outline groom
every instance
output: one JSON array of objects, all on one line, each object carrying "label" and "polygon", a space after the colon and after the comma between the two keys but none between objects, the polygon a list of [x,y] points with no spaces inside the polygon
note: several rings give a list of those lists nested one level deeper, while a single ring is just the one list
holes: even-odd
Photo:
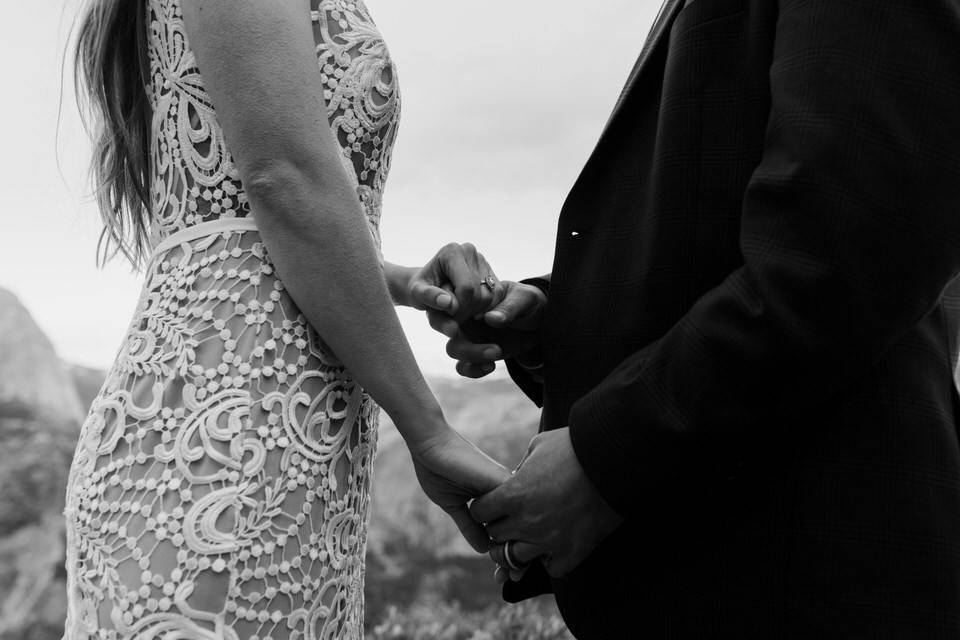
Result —
[{"label": "groom", "polygon": [[[960,638],[960,404],[953,380],[960,323],[956,276],[960,270],[960,0],[667,0],[602,138],[561,210],[553,272],[545,278],[500,284],[501,305],[485,315],[486,333],[433,311],[431,323],[452,338],[448,347],[463,375],[482,377],[503,357],[519,386],[543,408],[542,429],[517,473],[497,490],[475,501],[471,510],[495,541],[494,559],[517,567],[503,592],[510,602],[551,591],[577,638]],[[454,292],[467,291],[487,274],[451,277]]]}]

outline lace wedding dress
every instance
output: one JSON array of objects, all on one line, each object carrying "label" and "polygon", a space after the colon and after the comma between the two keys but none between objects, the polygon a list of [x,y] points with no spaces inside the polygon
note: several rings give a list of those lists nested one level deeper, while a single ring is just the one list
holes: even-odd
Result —
[{"label": "lace wedding dress", "polygon": [[[308,324],[286,292],[251,218],[245,193],[185,35],[179,0],[149,0],[150,97],[153,108],[152,253],[141,298],[116,360],[82,428],[67,492],[69,610],[65,639],[269,640],[362,637],[364,562],[371,468],[379,411]],[[399,100],[393,67],[381,37],[361,0],[320,0],[312,16],[329,117],[377,244],[381,197],[399,117]]]}]

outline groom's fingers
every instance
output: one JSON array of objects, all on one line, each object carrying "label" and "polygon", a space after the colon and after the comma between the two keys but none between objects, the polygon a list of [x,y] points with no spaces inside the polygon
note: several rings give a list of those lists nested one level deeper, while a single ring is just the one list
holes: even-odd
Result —
[{"label": "groom's fingers", "polygon": [[[523,567],[528,565],[536,559],[549,551],[544,547],[523,541],[511,541],[510,548],[510,556],[516,566]],[[495,544],[490,547],[489,554],[491,558],[495,563],[505,567],[509,567],[506,557],[505,544]]]},{"label": "groom's fingers", "polygon": [[496,543],[501,544],[509,540],[519,539],[522,537],[528,537],[520,528],[518,518],[506,516],[493,522],[488,522],[486,529],[489,539]]},{"label": "groom's fingers", "polygon": [[509,570],[509,579],[513,582],[519,582],[524,577],[526,573],[530,566],[525,566],[519,570]]},{"label": "groom's fingers", "polygon": [[[475,499],[470,505],[469,510],[471,516],[476,522],[489,523],[486,531],[490,532],[492,527],[504,528],[504,523],[498,522],[511,514],[512,502],[510,498],[509,488],[513,481],[512,478],[488,493]],[[499,542],[504,542],[507,538],[497,539],[491,532],[491,536]]]},{"label": "groom's fingers", "polygon": [[456,365],[456,370],[461,376],[474,379],[478,379],[486,376],[493,372],[496,368],[496,363],[473,363],[458,361]]},{"label": "groom's fingers", "polygon": [[455,338],[459,333],[459,326],[455,320],[444,312],[431,309],[427,311],[428,321],[431,327],[435,330],[445,335],[449,338]]},{"label": "groom's fingers", "polygon": [[508,581],[519,582],[524,576],[529,568],[530,567],[524,567],[517,571],[511,570],[501,566],[497,566],[494,574],[495,580],[498,585],[502,585]]},{"label": "groom's fingers", "polygon": [[511,545],[511,554],[515,562],[520,565],[520,570],[510,570],[509,575],[511,581],[518,582],[523,578],[533,562],[547,552],[547,550],[521,541],[519,541]]},{"label": "groom's fingers", "polygon": [[511,555],[515,562],[522,566],[527,566],[535,560],[549,551],[549,550],[543,547],[523,541],[517,541],[511,544]]},{"label": "groom's fingers", "polygon": [[447,354],[454,359],[463,362],[482,364],[483,363],[491,363],[503,358],[503,354],[502,350],[498,345],[489,343],[485,344],[476,344],[471,342],[467,339],[461,333],[449,340],[446,346]]},{"label": "groom's fingers", "polygon": [[495,574],[498,584],[503,584],[508,579],[514,582],[519,582],[523,578],[530,566],[535,560],[549,552],[546,548],[522,541],[512,541],[510,548],[510,554],[516,569],[512,569],[506,558],[505,545],[492,545],[489,552],[490,557],[498,566],[498,570]]},{"label": "groom's fingers", "polygon": [[483,526],[473,519],[466,505],[448,508],[446,510],[464,537],[474,550],[481,554],[489,550],[490,540]]},{"label": "groom's fingers", "polygon": [[530,285],[510,282],[504,282],[506,291],[502,299],[492,308],[484,314],[484,321],[489,325],[497,328],[508,327],[518,330],[530,331],[536,329],[539,323],[538,312],[546,303],[546,297],[541,290]]}]

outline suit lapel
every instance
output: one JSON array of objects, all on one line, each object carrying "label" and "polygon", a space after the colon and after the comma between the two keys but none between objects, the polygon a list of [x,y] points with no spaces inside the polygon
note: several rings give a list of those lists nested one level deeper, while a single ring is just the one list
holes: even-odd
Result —
[{"label": "suit lapel", "polygon": [[604,143],[608,136],[611,126],[622,110],[624,104],[631,93],[637,85],[650,59],[669,31],[677,14],[680,10],[689,0],[664,0],[657,18],[653,25],[642,50],[631,72],[629,77],[594,149],[587,161],[571,192],[568,196],[567,203],[572,198],[589,174],[589,168],[597,158]]},{"label": "suit lapel", "polygon": [[685,0],[664,0],[660,10],[642,50],[633,68],[604,129],[605,133],[620,111],[625,100],[635,85],[652,54],[668,32],[675,16],[685,4]]}]

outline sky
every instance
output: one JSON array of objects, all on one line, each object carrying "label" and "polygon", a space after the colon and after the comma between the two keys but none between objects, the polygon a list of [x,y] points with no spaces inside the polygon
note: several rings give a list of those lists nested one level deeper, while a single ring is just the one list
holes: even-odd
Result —
[{"label": "sky", "polygon": [[[515,280],[551,271],[557,216],[566,195],[596,142],[660,6],[660,0],[516,0],[494,15],[487,3],[452,0],[367,0],[366,4],[383,33],[397,68],[404,103],[400,132],[384,200],[382,231],[385,258],[399,264],[420,265],[447,242],[472,242],[484,253],[500,278]],[[110,365],[136,305],[142,278],[119,259],[101,270],[96,265],[96,244],[101,224],[86,180],[90,148],[76,109],[68,72],[61,76],[65,46],[79,0],[8,3],[0,27],[0,62],[5,92],[0,107],[4,147],[0,162],[0,286],[15,293],[51,339],[63,360],[104,369]],[[453,364],[444,353],[444,338],[431,331],[421,313],[401,309],[400,317],[419,362],[428,375],[453,374]]]}]

